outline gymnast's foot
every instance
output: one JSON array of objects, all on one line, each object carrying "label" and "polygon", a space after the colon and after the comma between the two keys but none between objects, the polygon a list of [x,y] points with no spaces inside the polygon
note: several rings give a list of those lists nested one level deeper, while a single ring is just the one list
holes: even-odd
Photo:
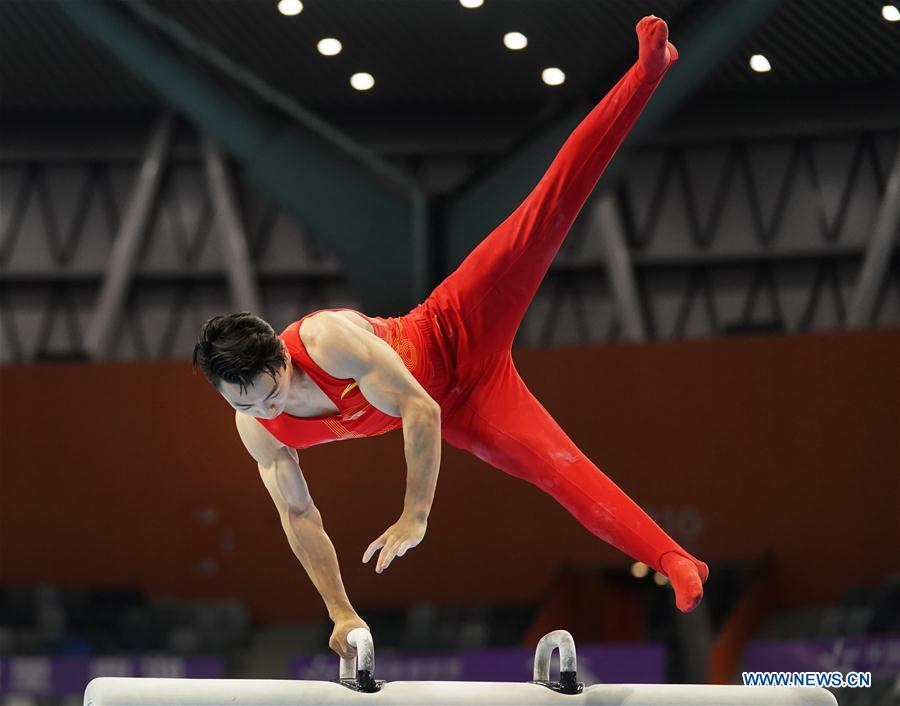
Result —
[{"label": "gymnast's foot", "polygon": [[636,26],[639,43],[639,63],[642,73],[642,80],[651,83],[656,81],[672,63],[678,60],[678,53],[674,45],[668,42],[668,28],[665,22],[656,16],[650,15],[640,20]]},{"label": "gymnast's foot", "polygon": [[708,568],[705,563],[699,562],[699,566],[692,561],[674,552],[665,553],[660,561],[661,567],[669,579],[675,591],[677,608],[683,612],[689,612],[695,609],[703,597],[703,590],[702,585],[708,577]]}]

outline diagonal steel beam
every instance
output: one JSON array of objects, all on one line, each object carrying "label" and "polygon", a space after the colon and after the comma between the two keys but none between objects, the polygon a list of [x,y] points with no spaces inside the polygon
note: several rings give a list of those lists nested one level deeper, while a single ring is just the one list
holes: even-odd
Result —
[{"label": "diagonal steel beam", "polygon": [[239,65],[212,44],[191,33],[187,29],[164,14],[157,11],[144,0],[130,0],[127,7],[139,17],[181,46],[204,60],[211,68],[242,86],[265,103],[280,111],[298,125],[305,127],[331,145],[338,151],[356,161],[384,182],[407,192],[411,199],[411,284],[414,301],[422,301],[429,291],[430,234],[430,212],[428,194],[406,173],[392,165],[376,153],[325,121],[290,96],[275,88],[245,66]]},{"label": "diagonal steel beam", "polygon": [[123,217],[106,266],[97,303],[85,337],[85,348],[89,357],[95,360],[108,359],[113,351],[115,335],[118,331],[122,314],[132,281],[143,241],[157,198],[171,138],[173,122],[172,116],[166,112],[157,122],[148,141],[139,172],[128,200]]},{"label": "diagonal steel beam", "polygon": [[137,16],[183,48],[188,50],[202,59],[213,69],[245,88],[262,101],[281,111],[295,122],[321,137],[336,149],[354,158],[377,176],[404,189],[412,191],[416,188],[414,183],[406,174],[383,159],[379,155],[327,122],[286,94],[276,89],[246,67],[236,63],[212,44],[193,34],[177,22],[152,7],[144,0],[129,0],[126,7]]},{"label": "diagonal steel beam", "polygon": [[851,300],[848,318],[849,328],[859,328],[873,325],[878,296],[885,283],[900,230],[900,145],[898,145],[894,165],[886,187],[883,199],[877,215],[873,234],[867,246],[858,281]]},{"label": "diagonal steel beam", "polygon": [[355,290],[366,305],[386,314],[403,313],[415,302],[416,289],[413,282],[413,226],[415,211],[408,189],[375,173],[358,152],[336,149],[335,143],[307,126],[301,126],[241,100],[196,63],[185,59],[167,40],[138,21],[122,7],[97,0],[56,0],[57,5],[77,28],[106,47],[129,70],[150,85],[164,101],[216,138],[227,152],[241,163],[250,181],[296,216],[314,237],[341,260]]},{"label": "diagonal steel beam", "polygon": [[262,303],[248,247],[246,234],[226,161],[218,144],[207,135],[201,137],[205,172],[216,216],[220,226],[217,230],[223,251],[233,305],[239,310],[254,313],[264,318]]}]

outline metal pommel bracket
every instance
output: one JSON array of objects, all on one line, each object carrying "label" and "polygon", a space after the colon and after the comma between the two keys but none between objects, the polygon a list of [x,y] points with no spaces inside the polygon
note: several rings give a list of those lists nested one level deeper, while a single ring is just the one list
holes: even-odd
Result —
[{"label": "metal pommel bracket", "polygon": [[[533,682],[547,687],[563,694],[571,695],[582,693],[585,684],[577,681],[576,662],[576,651],[573,636],[566,630],[556,630],[542,637],[537,646],[535,654],[533,677]],[[551,656],[555,649],[559,651],[560,667],[560,675],[558,683],[550,681],[549,673]]]},{"label": "metal pommel bracket", "polygon": [[380,690],[383,682],[377,682],[374,678],[374,643],[370,632],[364,628],[356,628],[347,633],[347,643],[356,649],[356,657],[349,659],[341,658],[339,683],[356,691],[367,693],[373,693]]}]

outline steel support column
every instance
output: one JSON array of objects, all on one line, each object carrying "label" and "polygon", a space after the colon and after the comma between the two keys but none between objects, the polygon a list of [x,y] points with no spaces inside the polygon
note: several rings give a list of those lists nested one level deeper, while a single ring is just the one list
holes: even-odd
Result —
[{"label": "steel support column", "polygon": [[686,681],[690,683],[707,683],[709,679],[709,660],[715,633],[709,607],[709,597],[690,613],[676,615],[675,620],[676,633],[680,649]]},{"label": "steel support column", "polygon": [[411,262],[413,270],[412,275],[413,294],[416,302],[424,301],[430,291],[431,283],[430,278],[430,213],[428,196],[424,191],[417,189],[412,193],[412,255]]},{"label": "steel support column", "polygon": [[246,234],[229,172],[228,165],[220,147],[212,138],[205,134],[201,137],[205,172],[212,201],[219,226],[217,230],[223,250],[232,302],[238,310],[250,312],[264,318],[262,303],[248,247]]},{"label": "steel support column", "polygon": [[156,124],[146,148],[136,180],[131,193],[107,263],[97,303],[85,337],[85,348],[90,359],[99,360],[108,358],[113,351],[114,337],[118,329],[145,233],[155,205],[171,139],[173,117],[166,112]]},{"label": "steel support column", "polygon": [[851,300],[848,316],[848,324],[850,328],[859,328],[873,325],[878,295],[883,288],[900,229],[900,146],[898,146],[897,153],[892,171],[887,184],[882,202],[877,215],[874,230],[867,247],[859,278]]}]

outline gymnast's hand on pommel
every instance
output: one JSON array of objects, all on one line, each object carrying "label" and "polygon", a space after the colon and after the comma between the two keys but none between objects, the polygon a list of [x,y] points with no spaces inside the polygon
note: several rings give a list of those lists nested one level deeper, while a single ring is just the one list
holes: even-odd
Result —
[{"label": "gymnast's hand on pommel", "polygon": [[353,613],[346,616],[335,619],[334,626],[329,642],[329,647],[342,658],[351,659],[356,656],[356,649],[348,644],[347,637],[350,631],[360,627],[369,630],[369,626],[357,614]]},{"label": "gymnast's hand on pommel", "polygon": [[363,556],[362,563],[367,563],[377,551],[381,549],[375,569],[379,575],[389,566],[395,557],[403,557],[407,550],[418,545],[424,537],[427,526],[427,521],[423,513],[408,513],[404,512],[398,521],[389,527],[381,536],[370,544]]}]

